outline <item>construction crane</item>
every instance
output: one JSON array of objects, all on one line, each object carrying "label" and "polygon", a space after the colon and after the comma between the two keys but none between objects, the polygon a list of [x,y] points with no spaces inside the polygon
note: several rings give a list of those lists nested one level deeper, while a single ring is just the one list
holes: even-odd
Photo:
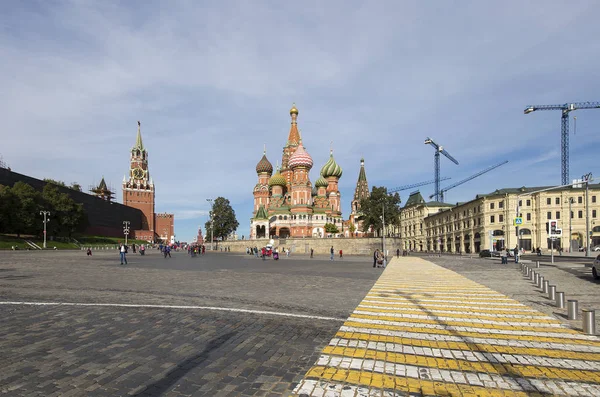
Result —
[{"label": "construction crane", "polygon": [[[387,192],[391,193],[411,189],[411,188],[418,187],[434,183],[436,181],[432,180],[429,180],[431,181],[426,181],[408,185],[401,186],[390,190]],[[443,177],[445,178],[440,179],[440,181],[452,179],[448,177]]]},{"label": "construction crane", "polygon": [[558,105],[527,106],[524,111],[524,114],[528,114],[540,110],[561,110],[562,113],[561,118],[561,184],[566,186],[569,182],[569,116],[569,112],[580,109],[600,109],[600,102],[578,102],[576,103],[569,103]]},{"label": "construction crane", "polygon": [[446,157],[457,165],[459,164],[457,160],[452,157],[443,147],[434,142],[431,138],[427,137],[424,143],[432,146],[435,148],[434,161],[434,175],[435,191],[434,195],[437,202],[439,200],[440,190],[440,152]]},{"label": "construction crane", "polygon": [[[508,160],[500,163],[489,167],[458,182],[448,186],[440,190],[440,202],[444,203],[444,196],[445,192],[465,183],[486,173],[507,163],[508,163]],[[435,195],[435,193],[431,195],[430,194],[429,199],[433,198]]]}]

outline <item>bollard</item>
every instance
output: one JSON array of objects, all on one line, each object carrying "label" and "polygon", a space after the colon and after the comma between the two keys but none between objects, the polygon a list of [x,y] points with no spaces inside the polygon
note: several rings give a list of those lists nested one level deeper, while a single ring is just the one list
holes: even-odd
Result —
[{"label": "bollard", "polygon": [[583,332],[586,334],[590,335],[594,335],[596,334],[595,325],[595,310],[589,310],[585,309],[583,310],[582,311],[582,324]]},{"label": "bollard", "polygon": [[535,276],[534,284],[537,286],[539,286],[539,280],[540,276],[539,273],[536,273]]},{"label": "bollard", "polygon": [[568,300],[567,304],[568,316],[568,320],[575,320],[577,319],[578,305],[578,301],[576,300]]},{"label": "bollard", "polygon": [[564,295],[564,292],[556,292],[556,297],[555,301],[557,308],[565,309]]},{"label": "bollard", "polygon": [[554,285],[549,285],[548,288],[548,299],[555,301],[556,299],[556,286]]},{"label": "bollard", "polygon": [[530,276],[530,281],[534,281],[536,276],[536,272],[535,271],[531,271]]},{"label": "bollard", "polygon": [[542,291],[544,294],[548,294],[549,288],[549,281],[547,280],[546,279],[543,283],[543,287]]},{"label": "bollard", "polygon": [[537,287],[540,288],[542,288],[544,281],[544,277],[540,275],[538,281]]},{"label": "bollard", "polygon": [[536,268],[540,268],[540,261],[536,261]]}]

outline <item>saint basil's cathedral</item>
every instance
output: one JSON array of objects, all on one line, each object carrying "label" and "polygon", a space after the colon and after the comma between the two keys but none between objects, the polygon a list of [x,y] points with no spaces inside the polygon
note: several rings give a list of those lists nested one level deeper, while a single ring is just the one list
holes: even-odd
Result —
[{"label": "saint basil's cathedral", "polygon": [[337,164],[331,150],[329,159],[321,169],[319,178],[312,184],[309,177],[309,172],[313,166],[313,160],[305,148],[297,125],[298,111],[295,105],[290,110],[291,126],[287,142],[283,149],[281,164],[273,175],[273,166],[266,156],[266,150],[256,167],[258,182],[254,188],[254,207],[250,235],[250,239],[265,238],[276,236],[280,238],[293,237],[326,237],[325,223],[335,224],[340,231],[344,228],[341,207],[341,199],[338,184],[343,172],[341,167]]}]

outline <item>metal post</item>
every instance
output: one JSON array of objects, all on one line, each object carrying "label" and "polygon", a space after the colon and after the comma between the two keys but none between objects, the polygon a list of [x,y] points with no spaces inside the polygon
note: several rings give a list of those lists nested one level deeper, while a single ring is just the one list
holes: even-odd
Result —
[{"label": "metal post", "polygon": [[589,310],[585,309],[583,310],[582,311],[582,324],[583,332],[586,334],[590,335],[594,335],[596,334],[595,323],[595,310]]},{"label": "metal post", "polygon": [[535,273],[535,277],[534,282],[537,286],[539,283],[540,274],[539,273]]},{"label": "metal post", "polygon": [[551,263],[554,264],[554,252],[553,250],[554,240],[555,242],[554,237],[552,237],[550,238],[551,244]]},{"label": "metal post", "polygon": [[553,300],[553,301],[556,300],[556,286],[554,285],[549,285],[548,288],[548,299]]},{"label": "metal post", "polygon": [[530,281],[534,281],[536,276],[536,272],[532,270],[530,273]]},{"label": "metal post", "polygon": [[549,288],[549,282],[548,280],[544,280],[543,283],[542,291],[544,294],[548,294]]},{"label": "metal post", "polygon": [[540,268],[540,261],[536,261],[536,268]]},{"label": "metal post", "polygon": [[383,217],[382,215],[383,232],[382,237],[383,235],[383,251],[384,265],[384,269],[387,265],[387,259],[385,247],[385,202],[384,200],[382,207]]},{"label": "metal post", "polygon": [[585,175],[581,178],[584,179],[585,177],[586,185],[585,200],[586,222],[586,257],[590,257],[590,243],[591,241],[589,229],[589,195],[588,197],[589,189],[589,183],[592,178],[592,175],[593,174],[589,173]]},{"label": "metal post", "polygon": [[576,300],[568,300],[567,305],[568,316],[568,320],[575,320],[577,319],[578,307],[578,301]]},{"label": "metal post", "polygon": [[556,292],[556,295],[555,300],[557,308],[565,309],[564,295],[564,292]]},{"label": "metal post", "polygon": [[541,289],[544,282],[544,277],[540,275],[538,279],[537,287]]},{"label": "metal post", "polygon": [[123,226],[124,224],[123,230],[125,238],[125,245],[127,245],[127,238],[130,230],[129,225],[130,225],[130,221],[123,221]]},{"label": "metal post", "polygon": [[46,249],[47,247],[47,243],[46,245],[47,239],[47,222],[49,222],[49,219],[50,211],[40,211],[40,215],[43,215],[44,219],[43,222],[44,226],[43,237],[43,248]]}]

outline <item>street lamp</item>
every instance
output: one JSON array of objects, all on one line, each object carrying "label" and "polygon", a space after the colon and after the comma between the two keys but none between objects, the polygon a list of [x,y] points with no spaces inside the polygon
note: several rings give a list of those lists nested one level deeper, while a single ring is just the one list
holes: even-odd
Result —
[{"label": "street lamp", "polygon": [[582,176],[582,180],[586,183],[585,204],[586,216],[586,257],[590,257],[590,243],[591,241],[589,227],[589,195],[588,197],[589,189],[589,184],[592,179],[592,173],[589,173]]},{"label": "street lamp", "polygon": [[40,215],[43,215],[44,219],[43,222],[44,226],[43,237],[43,248],[46,249],[47,233],[47,227],[46,226],[49,221],[50,211],[40,211]]},{"label": "street lamp", "polygon": [[130,221],[123,221],[123,231],[125,238],[125,245],[127,245],[127,240],[129,233],[130,229],[129,224],[130,226]]},{"label": "street lamp", "polygon": [[213,216],[214,216],[213,212],[214,207],[212,198],[208,198],[205,200],[211,204],[210,221],[211,219],[211,250],[214,250],[214,238],[213,234],[214,228],[214,220]]}]

